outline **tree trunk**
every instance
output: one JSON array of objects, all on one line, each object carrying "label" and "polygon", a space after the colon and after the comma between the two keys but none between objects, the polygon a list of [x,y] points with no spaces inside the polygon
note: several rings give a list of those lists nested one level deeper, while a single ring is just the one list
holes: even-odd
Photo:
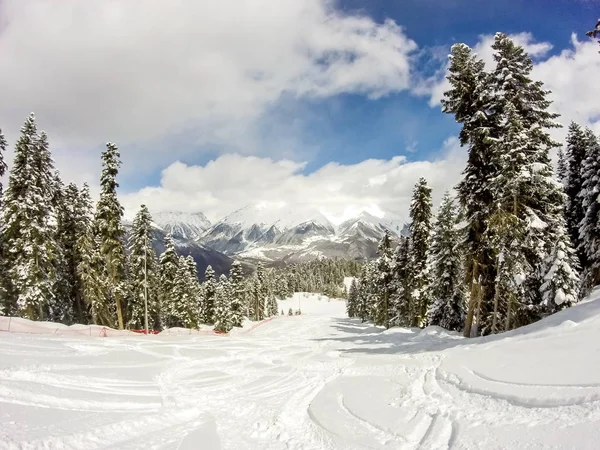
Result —
[{"label": "tree trunk", "polygon": [[478,287],[479,280],[478,279],[478,263],[474,259],[473,264],[471,282],[470,295],[466,318],[465,322],[464,337],[471,337],[471,331],[473,323],[475,308],[478,302],[478,299],[480,295],[480,290]]},{"label": "tree trunk", "polygon": [[123,331],[124,327],[123,315],[122,313],[121,300],[119,295],[115,295],[116,307],[117,311],[118,329]]},{"label": "tree trunk", "polygon": [[496,334],[497,330],[497,324],[499,304],[499,291],[497,288],[494,295],[494,312],[492,322],[492,328],[491,330],[492,334]]}]

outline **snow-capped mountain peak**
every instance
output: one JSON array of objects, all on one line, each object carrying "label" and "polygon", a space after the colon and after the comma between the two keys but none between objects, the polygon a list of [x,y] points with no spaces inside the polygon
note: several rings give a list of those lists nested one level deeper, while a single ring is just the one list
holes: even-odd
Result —
[{"label": "snow-capped mountain peak", "polygon": [[263,203],[253,205],[249,205],[237,210],[223,218],[219,223],[225,223],[231,225],[237,225],[242,228],[246,229],[256,225],[267,228],[275,225],[280,231],[284,231],[306,222],[310,222],[328,227],[334,228],[332,223],[317,209],[309,206],[296,205],[292,206],[284,203]]},{"label": "snow-capped mountain peak", "polygon": [[368,259],[376,255],[376,246],[386,229],[395,234],[400,234],[403,223],[393,215],[382,213],[382,218],[365,211],[360,212],[336,226],[323,212],[311,205],[293,205],[282,203],[263,203],[255,205],[250,205],[235,211],[211,226],[199,239],[204,245],[229,255],[235,255],[242,258],[277,260],[311,259],[324,256],[358,259]]},{"label": "snow-capped mountain peak", "polygon": [[153,220],[156,224],[166,232],[171,233],[174,237],[178,238],[196,240],[211,226],[210,222],[202,212],[191,213],[171,211],[172,212],[158,212],[152,214]]}]

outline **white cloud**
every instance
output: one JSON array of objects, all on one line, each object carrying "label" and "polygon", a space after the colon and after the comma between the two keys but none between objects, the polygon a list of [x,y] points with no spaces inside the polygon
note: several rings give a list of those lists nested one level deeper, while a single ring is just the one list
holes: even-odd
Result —
[{"label": "white cloud", "polygon": [[217,220],[229,213],[248,204],[279,204],[283,202],[301,208],[305,205],[317,208],[330,217],[338,220],[362,210],[377,214],[388,211],[406,218],[413,187],[420,176],[426,177],[434,190],[434,199],[436,204],[446,189],[451,189],[457,181],[465,163],[465,151],[458,146],[456,139],[452,138],[447,140],[438,158],[432,161],[421,161],[407,162],[404,157],[398,156],[388,160],[367,160],[351,165],[343,165],[333,162],[310,174],[301,173],[305,164],[290,161],[244,156],[235,154],[223,155],[203,166],[190,166],[177,161],[163,171],[161,183],[159,187],[146,187],[138,192],[122,196],[123,202],[130,216],[136,211],[140,204],[144,203],[153,211],[167,211],[176,210],[191,212],[202,211],[212,220]]},{"label": "white cloud", "polygon": [[[222,0],[172,1],[88,0],[84,1],[24,0],[1,0],[0,5],[0,85],[3,94],[0,104],[0,123],[6,129],[16,130],[28,113],[34,110],[56,147],[98,145],[110,140],[122,145],[160,140],[168,134],[186,132],[194,137],[185,144],[216,144],[222,149],[242,151],[252,141],[256,121],[285,94],[295,98],[326,97],[349,92],[375,97],[406,89],[409,83],[409,54],[417,47],[393,21],[376,24],[371,18],[345,14],[334,8],[330,0]],[[170,162],[190,149],[141,146],[125,156],[145,164],[149,159],[157,164]]]}]

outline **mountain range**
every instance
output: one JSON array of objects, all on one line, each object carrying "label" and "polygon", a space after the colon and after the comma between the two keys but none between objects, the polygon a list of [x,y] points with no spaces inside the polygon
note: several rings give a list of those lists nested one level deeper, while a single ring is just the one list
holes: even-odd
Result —
[{"label": "mountain range", "polygon": [[[267,265],[306,261],[320,257],[335,257],[366,260],[376,257],[377,245],[386,229],[394,235],[406,234],[407,228],[403,220],[388,213],[382,219],[365,211],[336,225],[317,209],[303,205],[283,206],[267,206],[258,204],[241,208],[212,224],[202,213],[167,212],[153,213],[153,219],[157,228],[157,240],[163,240],[165,233],[172,233],[179,253],[192,254],[197,263],[199,271],[202,275],[206,265],[211,264],[219,274],[227,270],[234,258],[252,265],[262,260]],[[161,250],[157,242],[156,249]]]}]

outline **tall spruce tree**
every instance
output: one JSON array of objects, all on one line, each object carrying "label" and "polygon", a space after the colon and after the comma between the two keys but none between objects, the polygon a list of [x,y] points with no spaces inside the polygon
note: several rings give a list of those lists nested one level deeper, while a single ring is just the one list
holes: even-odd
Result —
[{"label": "tall spruce tree", "polygon": [[[2,215],[4,206],[3,202],[4,194],[2,180],[8,168],[4,158],[7,147],[7,142],[0,128],[0,215]],[[2,237],[4,233],[4,222],[3,219],[0,223],[0,278],[3,280],[7,280],[7,272],[6,259],[5,257],[6,251],[3,244]],[[5,282],[0,280],[0,315],[4,314],[8,314],[8,303]]]},{"label": "tall spruce tree", "polygon": [[223,274],[216,285],[215,296],[214,330],[223,333],[227,333],[233,328],[231,306],[230,287],[229,282]]},{"label": "tall spruce tree", "polygon": [[190,309],[192,316],[191,323],[193,327],[199,327],[201,322],[201,288],[197,272],[197,266],[195,261],[191,255],[185,256],[184,264],[187,270],[187,288],[190,298]]},{"label": "tall spruce tree", "polygon": [[80,259],[77,270],[83,303],[82,308],[85,316],[89,316],[94,324],[104,324],[111,323],[113,314],[105,299],[105,288],[104,263],[99,249],[100,245],[99,238],[94,232],[92,220],[93,207],[88,185],[84,183],[80,193],[78,206],[80,221],[80,226],[77,241],[77,249]]},{"label": "tall spruce tree", "polygon": [[236,260],[231,265],[229,276],[229,283],[231,299],[230,305],[231,313],[232,326],[237,327],[241,327],[244,315],[244,309],[246,302],[246,295],[243,278],[242,266],[240,262]]},{"label": "tall spruce tree", "polygon": [[577,123],[572,122],[569,127],[567,139],[567,146],[565,158],[565,192],[567,196],[565,208],[565,217],[571,241],[577,250],[580,263],[583,269],[587,269],[587,261],[580,241],[579,230],[580,224],[586,214],[583,207],[583,199],[580,195],[583,189],[582,166],[586,156],[586,152],[588,141],[583,129]]},{"label": "tall spruce tree", "polygon": [[411,282],[410,313],[412,326],[422,327],[426,325],[429,307],[431,303],[430,280],[428,259],[432,227],[431,221],[432,217],[432,208],[431,189],[424,178],[420,178],[413,191],[413,196],[410,208],[410,217],[412,221],[410,227],[410,256],[412,268],[411,273],[412,277]]},{"label": "tall spruce tree", "polygon": [[148,323],[149,329],[154,329],[158,321],[158,294],[157,289],[159,285],[158,280],[159,275],[157,255],[152,246],[152,218],[146,204],[141,206],[134,219],[128,241],[129,254],[128,259],[129,290],[131,295],[128,305],[129,326],[136,329],[141,329],[146,326],[145,319],[147,305]]},{"label": "tall spruce tree", "polygon": [[56,271],[54,265],[57,254],[56,231],[56,217],[52,202],[54,193],[53,164],[45,132],[38,135],[34,115],[30,114],[21,130],[21,135],[15,146],[14,162],[10,174],[5,200],[4,217],[3,242],[7,251],[5,256],[8,267],[8,277],[11,283],[7,287],[8,296],[5,301],[5,309],[10,314],[16,312],[23,317],[35,320],[43,320],[54,313]]},{"label": "tall spruce tree", "polygon": [[165,249],[160,258],[160,299],[161,309],[163,316],[163,322],[166,327],[180,326],[179,300],[178,295],[178,288],[177,284],[179,269],[179,258],[175,250],[174,244],[171,235],[167,234],[165,237]]},{"label": "tall spruce tree", "polygon": [[250,310],[251,318],[256,321],[264,320],[265,316],[267,294],[266,287],[266,277],[263,264],[259,261],[253,279]]},{"label": "tall spruce tree", "polygon": [[102,154],[101,192],[94,221],[94,231],[98,237],[100,254],[103,260],[106,279],[106,288],[105,299],[110,309],[116,312],[116,323],[119,329],[123,329],[125,324],[126,272],[126,260],[125,249],[123,240],[125,233],[122,223],[122,219],[124,211],[118,200],[116,190],[119,185],[116,179],[120,164],[120,155],[115,144],[108,143],[106,149]]},{"label": "tall spruce tree", "polygon": [[202,322],[206,324],[214,324],[215,318],[215,295],[217,286],[217,282],[215,277],[215,273],[211,265],[206,267],[204,281],[202,284],[202,305],[201,309],[202,313]]},{"label": "tall spruce tree", "polygon": [[75,209],[78,192],[77,188],[74,184],[75,192],[66,190],[58,172],[54,173],[54,190],[52,202],[53,207],[56,212],[56,239],[57,245],[56,258],[54,262],[56,276],[54,290],[56,298],[54,315],[50,316],[52,320],[64,323],[73,323],[75,319],[75,308],[78,291],[77,276],[76,270],[77,266],[76,243],[77,237]]},{"label": "tall spruce tree", "polygon": [[402,235],[394,253],[394,261],[392,307],[394,312],[391,319],[394,326],[411,326],[409,310],[411,294],[411,281],[412,283],[411,272],[412,268],[410,256],[410,239]]},{"label": "tall spruce tree", "polygon": [[579,251],[585,255],[586,267],[583,276],[583,288],[584,294],[589,293],[592,288],[600,283],[600,143],[596,135],[589,129],[585,131],[586,147],[586,155],[581,167],[582,187],[580,194],[584,215],[579,226]]},{"label": "tall spruce tree", "polygon": [[358,284],[356,278],[352,278],[352,280],[348,292],[347,300],[346,305],[346,310],[348,317],[352,318],[357,317],[358,301]]},{"label": "tall spruce tree", "polygon": [[393,256],[391,238],[388,230],[386,230],[378,246],[379,257],[377,261],[377,269],[378,277],[376,281],[378,294],[374,320],[375,324],[385,326],[388,330],[390,326],[391,303],[390,300],[393,294]]},{"label": "tall spruce tree", "polygon": [[437,325],[452,331],[457,331],[462,329],[464,325],[465,305],[465,296],[463,280],[463,263],[460,252],[456,250],[460,244],[461,232],[456,229],[457,219],[454,202],[450,194],[446,192],[439,209],[431,246],[431,257],[434,281],[431,292],[434,300],[428,314],[430,325]]},{"label": "tall spruce tree", "polygon": [[458,196],[467,224],[463,251],[466,256],[466,280],[469,290],[469,300],[465,322],[464,334],[468,337],[472,335],[472,327],[474,319],[478,315],[482,304],[493,297],[495,275],[492,252],[485,237],[490,215],[490,206],[495,202],[489,184],[495,173],[495,168],[491,162],[489,144],[485,142],[489,134],[497,135],[494,122],[490,119],[486,108],[490,95],[486,88],[489,83],[489,76],[484,70],[484,62],[476,56],[466,44],[457,44],[452,47],[448,79],[451,89],[444,93],[442,112],[454,115],[457,122],[462,125],[460,136],[461,145],[468,145],[468,159],[462,181],[457,185]]},{"label": "tall spruce tree", "polygon": [[178,326],[188,328],[194,328],[198,327],[198,300],[195,298],[194,283],[196,275],[192,276],[188,265],[187,258],[183,256],[179,256],[177,273],[175,278],[174,287],[174,301],[171,302],[172,307],[171,312],[172,326]]}]

